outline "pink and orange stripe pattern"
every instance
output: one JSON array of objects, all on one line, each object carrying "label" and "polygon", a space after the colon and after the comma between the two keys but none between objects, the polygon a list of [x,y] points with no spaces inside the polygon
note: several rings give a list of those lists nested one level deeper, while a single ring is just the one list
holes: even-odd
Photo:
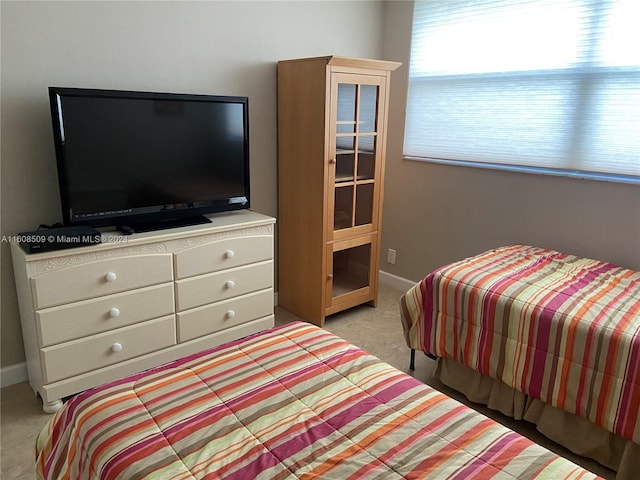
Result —
[{"label": "pink and orange stripe pattern", "polygon": [[501,478],[538,479],[592,479],[597,477],[386,364],[328,332],[308,324],[292,323],[84,392],[69,400],[44,428],[37,441],[37,477],[41,479],[127,479],[154,479],[171,480],[204,479],[244,480],[251,479],[478,479]]},{"label": "pink and orange stripe pattern", "polygon": [[440,268],[426,276],[402,297],[401,308],[405,338],[409,347],[442,357],[451,358],[546,403],[584,418],[626,439],[640,444],[640,273],[607,263],[529,246],[516,245],[496,249]]}]

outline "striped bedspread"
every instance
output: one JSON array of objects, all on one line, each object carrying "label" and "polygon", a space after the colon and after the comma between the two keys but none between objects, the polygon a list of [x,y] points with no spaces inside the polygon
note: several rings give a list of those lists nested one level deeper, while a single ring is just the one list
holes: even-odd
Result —
[{"label": "striped bedspread", "polygon": [[606,263],[534,247],[517,245],[495,249],[436,270],[414,286],[401,299],[403,329],[408,346],[437,356],[451,358],[548,404],[582,417],[629,440],[640,444],[640,273]]},{"label": "striped bedspread", "polygon": [[418,479],[593,479],[594,475],[410,377],[318,327],[294,322],[89,391],[72,398],[54,415],[37,440],[37,478],[58,479],[241,479]]}]

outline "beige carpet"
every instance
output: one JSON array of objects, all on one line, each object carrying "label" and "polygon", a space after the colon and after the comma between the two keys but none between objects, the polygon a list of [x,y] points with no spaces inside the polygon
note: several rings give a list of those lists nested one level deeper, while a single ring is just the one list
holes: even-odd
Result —
[{"label": "beige carpet", "polygon": [[[409,351],[404,342],[398,311],[398,300],[402,293],[382,285],[377,308],[362,306],[328,317],[325,328],[403,371],[408,372]],[[8,480],[33,480],[34,441],[37,434],[49,417],[41,411],[41,401],[34,396],[27,382],[4,388],[0,392],[0,437],[1,473],[0,478]],[[435,363],[421,354],[417,354],[415,377],[422,381],[471,406],[561,455],[566,457],[599,475],[612,480],[616,477],[612,472],[589,460],[576,456],[547,440],[537,432],[531,424],[515,421],[480,406],[471,404],[455,392],[431,378]],[[297,319],[294,315],[276,307],[276,323],[280,325]]]}]

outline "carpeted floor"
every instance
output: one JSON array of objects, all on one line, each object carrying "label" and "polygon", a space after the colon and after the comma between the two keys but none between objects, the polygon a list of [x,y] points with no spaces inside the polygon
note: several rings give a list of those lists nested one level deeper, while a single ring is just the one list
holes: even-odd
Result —
[{"label": "carpeted floor", "polygon": [[[384,286],[380,287],[378,307],[362,306],[328,317],[325,328],[401,370],[408,373],[409,351],[404,342],[399,316],[398,300],[402,292]],[[8,480],[31,480],[35,477],[33,471],[35,437],[50,416],[42,412],[40,400],[33,393],[27,383],[23,383],[3,388],[0,392],[0,453],[1,461],[0,478]],[[418,353],[416,360],[416,370],[411,374],[422,381],[467,404],[561,455],[566,457],[599,475],[610,480],[615,479],[615,474],[594,462],[572,454],[565,449],[549,441],[535,430],[534,426],[523,421],[515,421],[478,405],[472,404],[459,394],[432,378],[435,362]],[[276,324],[282,324],[298,319],[281,308],[276,308]]]}]

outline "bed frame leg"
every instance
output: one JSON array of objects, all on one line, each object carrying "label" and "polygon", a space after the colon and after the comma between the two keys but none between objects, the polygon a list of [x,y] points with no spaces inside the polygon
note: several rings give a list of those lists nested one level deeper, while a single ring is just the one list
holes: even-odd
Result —
[{"label": "bed frame leg", "polygon": [[410,356],[410,365],[409,369],[412,371],[416,370],[415,369],[415,353],[416,353],[415,349],[411,349]]}]

